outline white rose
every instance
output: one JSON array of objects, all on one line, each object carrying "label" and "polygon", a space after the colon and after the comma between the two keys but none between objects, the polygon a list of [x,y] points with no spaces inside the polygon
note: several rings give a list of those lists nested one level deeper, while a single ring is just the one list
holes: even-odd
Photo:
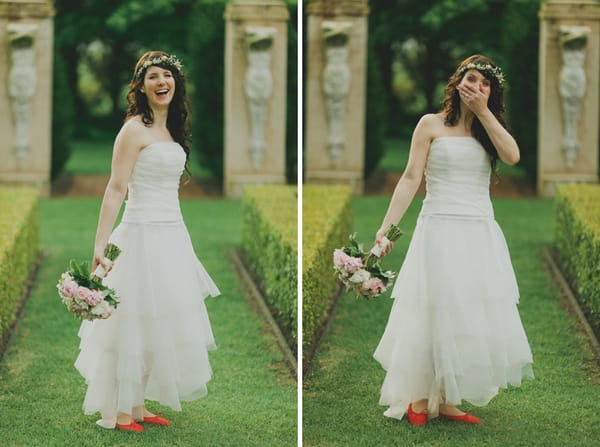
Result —
[{"label": "white rose", "polygon": [[109,303],[103,300],[98,304],[91,309],[91,313],[94,315],[103,315],[111,311]]},{"label": "white rose", "polygon": [[349,279],[349,281],[353,283],[357,283],[358,284],[363,282],[370,278],[370,273],[366,270],[362,269],[358,269]]}]

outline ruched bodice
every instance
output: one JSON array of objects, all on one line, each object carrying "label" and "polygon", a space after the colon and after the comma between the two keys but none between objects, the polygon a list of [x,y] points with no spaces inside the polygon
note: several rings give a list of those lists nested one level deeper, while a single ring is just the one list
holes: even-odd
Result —
[{"label": "ruched bodice", "polygon": [[186,157],[182,148],[177,142],[159,142],[151,144],[140,151],[128,187],[128,197],[122,222],[178,222],[182,221],[178,197],[179,181],[184,168]]},{"label": "ruched bodice", "polygon": [[489,194],[489,185],[491,169],[489,156],[481,144],[473,137],[451,136],[436,138],[431,144],[425,172],[427,191],[421,214],[426,215],[449,215],[494,217]]}]

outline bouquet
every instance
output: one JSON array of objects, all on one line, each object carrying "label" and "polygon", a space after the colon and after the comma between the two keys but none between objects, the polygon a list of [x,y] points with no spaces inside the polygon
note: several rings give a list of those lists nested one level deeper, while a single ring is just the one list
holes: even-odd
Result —
[{"label": "bouquet", "polygon": [[[102,284],[102,280],[106,274],[105,269],[100,264],[92,274],[87,262],[79,264],[71,259],[68,271],[62,274],[57,286],[59,296],[69,311],[82,320],[106,319],[111,316],[119,303],[115,290]],[[104,254],[108,261],[112,264],[121,251],[116,245],[109,243],[105,249]]]},{"label": "bouquet", "polygon": [[348,290],[353,290],[358,297],[362,297],[367,299],[379,296],[387,290],[395,276],[394,271],[384,271],[381,265],[380,258],[382,250],[391,242],[395,241],[403,234],[398,226],[392,224],[386,232],[381,244],[375,245],[370,251],[365,253],[363,246],[356,241],[356,232],[349,236],[350,245],[334,250],[333,257],[334,269],[338,277]]}]

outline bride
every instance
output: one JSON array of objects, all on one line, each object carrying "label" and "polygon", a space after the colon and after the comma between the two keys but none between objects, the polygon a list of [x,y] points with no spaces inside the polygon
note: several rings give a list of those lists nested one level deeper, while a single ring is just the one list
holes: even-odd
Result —
[{"label": "bride", "polygon": [[[408,251],[391,295],[395,299],[386,328],[374,356],[387,371],[381,391],[380,404],[388,406],[385,416],[400,419],[406,414],[411,424],[420,425],[437,416],[466,423],[479,423],[481,419],[456,408],[464,400],[483,407],[507,384],[519,386],[523,377],[533,377],[531,352],[516,306],[519,294],[505,239],[495,219],[489,195],[490,174],[499,159],[511,165],[519,161],[519,148],[503,123],[503,76],[501,70],[487,57],[475,55],[463,61],[448,82],[441,113],[425,115],[414,130],[407,167],[395,190],[381,226],[376,235],[376,243],[380,244],[389,225],[400,221],[411,201],[425,172],[427,192]],[[389,243],[383,254],[392,248]]]},{"label": "bride", "polygon": [[[119,307],[109,319],[83,322],[80,331],[80,352],[75,365],[87,382],[87,390],[83,406],[85,414],[101,413],[99,426],[139,432],[145,429],[137,422],[169,426],[170,421],[152,413],[145,407],[145,399],[154,400],[175,410],[181,410],[180,401],[197,399],[207,393],[206,384],[212,377],[207,350],[214,349],[215,345],[204,301],[204,297],[219,295],[218,289],[195,255],[188,232],[182,219],[178,198],[179,179],[184,169],[188,169],[189,150],[185,80],[180,62],[176,57],[163,52],[153,51],[143,55],[136,64],[129,87],[126,121],[115,139],[110,179],[102,201],[95,242],[93,269],[99,264],[110,270],[103,254],[108,241],[116,244],[122,251],[105,282],[110,287],[115,289],[120,299]],[[111,232],[126,194],[128,198],[120,224]]]}]

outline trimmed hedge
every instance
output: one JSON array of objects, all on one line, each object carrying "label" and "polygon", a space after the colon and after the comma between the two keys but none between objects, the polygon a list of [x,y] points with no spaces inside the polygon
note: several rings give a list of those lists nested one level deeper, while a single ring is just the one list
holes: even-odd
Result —
[{"label": "trimmed hedge", "polygon": [[[327,312],[338,285],[333,272],[332,256],[334,249],[343,246],[352,230],[351,198],[352,192],[350,186],[340,185],[333,186],[313,185],[303,185],[303,258],[302,263],[303,273],[302,286],[303,294],[302,298],[303,312],[303,346],[309,347],[316,342],[321,328],[327,318]],[[313,349],[304,349],[305,358]]]},{"label": "trimmed hedge", "polygon": [[8,188],[0,187],[0,353],[9,337],[12,326],[15,320],[27,279],[38,254],[38,244],[39,226],[38,193],[36,189],[26,188]]},{"label": "trimmed hedge", "polygon": [[267,302],[291,349],[296,353],[297,339],[297,210],[297,187],[282,185],[253,185],[245,187],[242,203],[243,222],[242,227],[242,246],[245,260],[266,297]]},{"label": "trimmed hedge", "polygon": [[600,327],[600,185],[594,184],[575,184],[571,185],[562,185],[557,188],[556,200],[556,243],[563,270],[586,312],[591,324],[598,331]]}]

